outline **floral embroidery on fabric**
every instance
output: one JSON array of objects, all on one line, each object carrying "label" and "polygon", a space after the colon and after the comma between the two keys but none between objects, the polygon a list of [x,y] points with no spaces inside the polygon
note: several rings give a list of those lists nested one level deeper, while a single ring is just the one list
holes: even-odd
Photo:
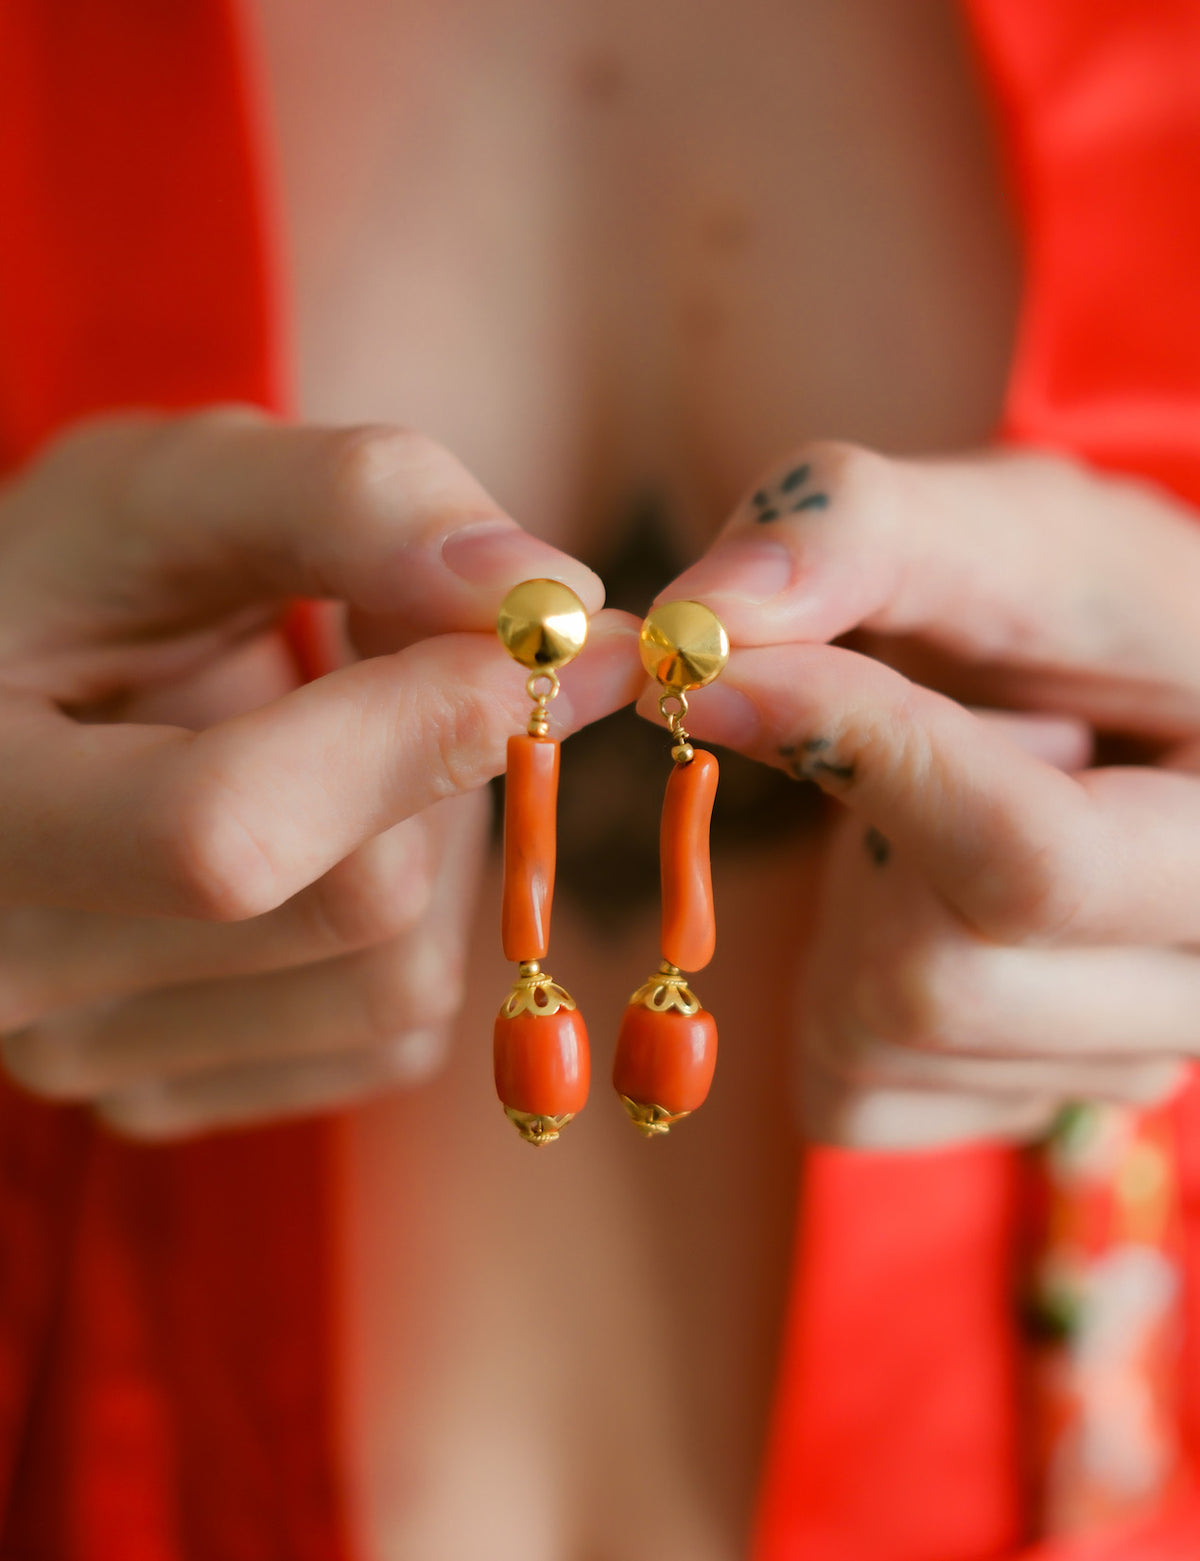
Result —
[{"label": "floral embroidery on fabric", "polygon": [[1113,1105],[1073,1105],[1063,1112],[1041,1160],[1029,1317],[1036,1341],[1033,1354],[1033,1399],[1035,1474],[1043,1534],[1088,1532],[1153,1512],[1173,1491],[1181,1471],[1177,1402],[1181,1322],[1182,1275],[1171,1125],[1167,1111],[1136,1113]]}]

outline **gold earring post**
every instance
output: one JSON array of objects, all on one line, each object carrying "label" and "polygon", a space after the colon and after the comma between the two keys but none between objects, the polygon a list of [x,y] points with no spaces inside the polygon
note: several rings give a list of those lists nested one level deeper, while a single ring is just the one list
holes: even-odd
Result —
[{"label": "gold earring post", "polygon": [[497,634],[510,656],[529,671],[526,688],[533,705],[527,729],[529,736],[544,738],[548,733],[547,703],[559,692],[558,669],[573,660],[587,643],[588,619],[583,603],[574,591],[559,581],[539,578],[519,583],[504,598],[497,617]]},{"label": "gold earring post", "polygon": [[710,684],[726,666],[730,650],[728,634],[717,616],[699,601],[683,600],[662,604],[652,609],[643,622],[639,636],[639,649],[644,669],[658,681],[663,690],[659,700],[659,708],[674,740],[671,755],[677,764],[689,764],[695,756],[684,725],[688,708],[687,693]]}]

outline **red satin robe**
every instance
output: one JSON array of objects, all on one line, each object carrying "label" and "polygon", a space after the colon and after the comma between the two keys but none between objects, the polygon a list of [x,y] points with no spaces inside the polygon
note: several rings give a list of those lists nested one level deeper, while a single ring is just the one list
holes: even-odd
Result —
[{"label": "red satin robe", "polygon": [[[336,1208],[337,1124],[311,1123],[170,1148],[131,1149],[103,1136],[81,1112],[44,1108],[0,1084],[0,1561],[347,1561],[352,1554],[340,1497],[329,1281]],[[237,397],[284,409],[290,374],[253,64],[232,0],[6,0],[0,7],[0,462],[11,467],[58,427],[94,409],[136,403],[178,408]],[[975,1561],[1016,1555],[1025,1539],[1017,1399],[1019,1347],[1010,1302],[1020,1166],[1009,1151],[988,1147],[931,1156],[864,1158],[822,1152],[807,1156],[792,1298],[754,1548],[755,1561]],[[1078,451],[1102,465],[1149,474],[1200,505],[1200,0],[968,0],[1025,225],[1027,283],[1002,435]],[[1170,1561],[1200,1555],[1200,1498],[1186,1499],[1149,1534],[1096,1542],[1091,1561]],[[1178,1110],[1189,1268],[1200,1258],[1200,1105],[1191,1093]],[[1198,1453],[1200,1283],[1190,1284],[1185,1439]]]}]

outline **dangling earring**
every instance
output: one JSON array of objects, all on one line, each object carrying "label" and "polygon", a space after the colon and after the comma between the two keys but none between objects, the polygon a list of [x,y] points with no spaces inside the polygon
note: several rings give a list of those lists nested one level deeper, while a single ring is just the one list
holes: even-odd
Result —
[{"label": "dangling earring", "polygon": [[634,1125],[647,1137],[660,1136],[703,1103],[710,1088],[716,1060],[717,1026],[688,985],[686,974],[707,966],[715,950],[715,920],[710,870],[709,825],[719,776],[716,755],[693,748],[683,724],[688,710],[687,693],[713,681],[728,661],[729,643],[725,628],[709,609],[694,601],[677,601],[654,608],[642,625],[639,643],[643,664],[664,690],[658,704],[674,740],[671,752],[674,764],[665,793],[660,838],[662,890],[661,967],[632,996],[620,1026],[613,1071],[613,1083]]},{"label": "dangling earring", "polygon": [[505,957],[519,964],[519,974],[493,1025],[495,1086],[506,1113],[524,1140],[535,1145],[550,1143],[586,1102],[591,1073],[586,1027],[572,997],[540,967],[548,949],[556,854],[556,803],[560,745],[548,737],[547,703],[559,692],[558,669],[572,660],[585,645],[588,627],[586,611],[577,594],[558,581],[541,579],[519,583],[504,599],[497,618],[497,633],[511,656],[530,672],[525,685],[533,704],[526,732],[508,739],[505,801],[502,936]]}]

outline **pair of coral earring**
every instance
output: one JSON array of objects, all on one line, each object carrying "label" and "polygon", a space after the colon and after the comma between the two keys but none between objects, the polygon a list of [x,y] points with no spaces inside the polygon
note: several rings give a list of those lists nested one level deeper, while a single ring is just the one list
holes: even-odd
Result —
[{"label": "pair of coral earring", "polygon": [[[533,705],[526,732],[509,738],[507,754],[502,935],[505,956],[520,966],[517,978],[494,1023],[494,1067],[497,1092],[506,1113],[527,1143],[551,1143],[586,1102],[591,1075],[587,1028],[571,996],[541,967],[548,950],[555,867],[559,747],[548,735],[547,704],[558,692],[558,671],[583,650],[589,624],[577,595],[557,580],[531,580],[514,587],[501,605],[497,629],[506,650],[528,671],[526,686]],[[640,649],[644,666],[661,684],[660,708],[674,741],[661,825],[662,964],[630,998],[620,1027],[613,1067],[613,1084],[633,1124],[647,1137],[660,1136],[702,1104],[709,1091],[716,1062],[717,1026],[690,988],[686,976],[707,966],[716,946],[708,827],[719,777],[716,755],[694,748],[684,728],[688,693],[714,680],[728,660],[729,640],[717,617],[699,602],[679,601],[656,607],[641,626]]]}]

